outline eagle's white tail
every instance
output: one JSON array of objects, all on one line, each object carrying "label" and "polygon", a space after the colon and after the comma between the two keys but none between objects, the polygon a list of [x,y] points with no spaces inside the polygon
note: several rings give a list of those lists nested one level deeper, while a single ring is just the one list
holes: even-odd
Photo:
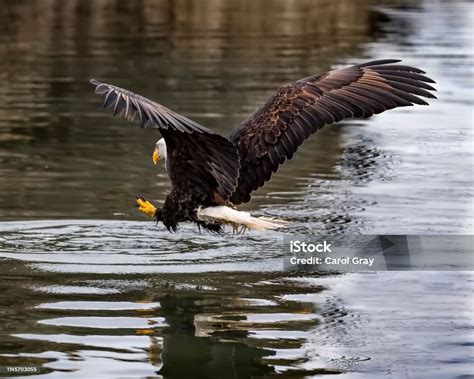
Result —
[{"label": "eagle's white tail", "polygon": [[218,222],[232,225],[234,231],[238,231],[239,227],[258,230],[276,229],[286,224],[286,222],[282,220],[278,220],[259,218],[251,216],[248,212],[238,211],[226,206],[215,206],[213,207],[201,208],[200,206],[197,210],[197,215],[200,220],[210,222]]}]

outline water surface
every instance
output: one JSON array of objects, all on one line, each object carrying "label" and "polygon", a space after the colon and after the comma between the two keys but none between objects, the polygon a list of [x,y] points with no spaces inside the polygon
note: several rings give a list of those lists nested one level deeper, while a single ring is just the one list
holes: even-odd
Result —
[{"label": "water surface", "polygon": [[[472,5],[466,1],[281,1],[177,2],[53,1],[43,2],[10,1],[0,12],[0,79],[0,233],[1,285],[0,365],[36,365],[49,378],[134,377],[291,377],[334,376],[352,378],[460,378],[472,374],[472,274],[468,272],[389,272],[328,275],[283,273],[283,233],[314,234],[464,234],[472,231],[472,112],[473,106]],[[199,235],[193,225],[184,224],[178,234],[171,234],[143,219],[132,206],[136,192],[159,202],[170,188],[164,168],[152,166],[151,155],[157,135],[104,113],[87,80],[91,77],[137,91],[225,135],[281,84],[338,66],[394,56],[423,69],[437,81],[437,98],[429,106],[399,109],[365,120],[348,121],[329,127],[308,141],[263,189],[257,192],[246,208],[256,215],[275,216],[292,222],[283,231],[219,236]]]}]

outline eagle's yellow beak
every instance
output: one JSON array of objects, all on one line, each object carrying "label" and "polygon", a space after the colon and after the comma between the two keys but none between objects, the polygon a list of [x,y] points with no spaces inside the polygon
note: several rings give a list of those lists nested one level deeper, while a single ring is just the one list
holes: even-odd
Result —
[{"label": "eagle's yellow beak", "polygon": [[159,160],[160,160],[160,156],[157,148],[155,147],[152,158],[154,164],[156,165]]}]

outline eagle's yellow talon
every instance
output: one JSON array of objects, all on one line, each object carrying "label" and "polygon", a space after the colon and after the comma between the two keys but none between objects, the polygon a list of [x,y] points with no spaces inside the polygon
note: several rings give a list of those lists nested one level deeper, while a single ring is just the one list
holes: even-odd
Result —
[{"label": "eagle's yellow talon", "polygon": [[144,213],[145,214],[150,217],[154,217],[156,211],[156,207],[151,203],[142,197],[141,196],[137,196],[136,200],[136,204],[138,208],[139,211]]}]

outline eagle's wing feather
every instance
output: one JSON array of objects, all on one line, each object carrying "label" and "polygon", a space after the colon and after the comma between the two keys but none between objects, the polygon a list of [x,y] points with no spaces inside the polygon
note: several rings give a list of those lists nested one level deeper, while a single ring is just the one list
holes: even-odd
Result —
[{"label": "eagle's wing feather", "polygon": [[112,109],[114,115],[118,115],[132,121],[138,116],[140,127],[150,127],[158,129],[166,141],[168,159],[170,160],[169,173],[173,188],[182,188],[191,194],[208,195],[214,191],[224,199],[228,199],[235,189],[239,170],[239,159],[235,146],[226,138],[219,135],[199,124],[163,106],[144,97],[124,89],[92,79],[90,82],[96,87],[94,92],[104,96],[104,107]]},{"label": "eagle's wing feather", "polygon": [[412,67],[396,64],[400,60],[379,60],[331,71],[321,75],[312,76],[281,87],[256,111],[231,133],[230,140],[236,145],[241,163],[238,185],[230,200],[236,205],[250,201],[251,192],[262,186],[286,159],[290,159],[305,139],[324,126],[344,119],[367,117],[396,107],[409,106],[415,104],[426,105],[427,103],[419,97],[436,98],[430,91],[436,90],[427,83],[433,83],[433,80],[425,76],[422,70]]}]

